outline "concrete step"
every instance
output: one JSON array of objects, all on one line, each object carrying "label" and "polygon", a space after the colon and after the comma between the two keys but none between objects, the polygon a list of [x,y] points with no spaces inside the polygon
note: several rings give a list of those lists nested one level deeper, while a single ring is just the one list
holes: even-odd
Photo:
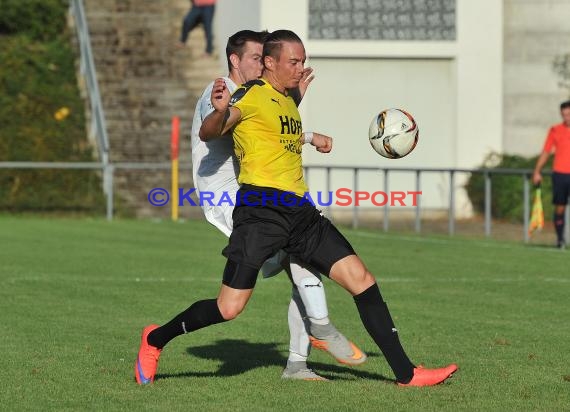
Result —
[{"label": "concrete step", "polygon": [[[85,4],[102,99],[106,115],[111,151],[110,155],[111,161],[132,162],[161,162],[170,160],[170,128],[172,115],[179,115],[181,122],[180,160],[189,165],[191,159],[191,146],[188,138],[195,105],[205,86],[226,71],[219,59],[203,57],[205,40],[202,28],[192,31],[184,48],[177,47],[182,19],[189,8],[189,0],[173,0],[166,2],[151,0],[85,0]],[[160,183],[169,182],[169,171],[118,171],[116,178],[117,194],[128,207],[132,207],[137,215],[143,217],[156,216],[165,213],[159,208],[149,207],[144,200],[149,189]],[[191,187],[191,174],[187,173],[182,177],[186,186]],[[188,210],[189,215],[197,212]]]}]

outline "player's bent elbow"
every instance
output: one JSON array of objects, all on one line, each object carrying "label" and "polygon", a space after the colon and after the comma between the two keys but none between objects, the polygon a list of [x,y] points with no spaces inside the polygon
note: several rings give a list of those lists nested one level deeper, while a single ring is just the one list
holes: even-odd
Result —
[{"label": "player's bent elbow", "polygon": [[216,137],[219,136],[215,133],[213,133],[207,130],[203,130],[202,127],[199,132],[199,137],[201,141],[206,142],[210,141]]}]

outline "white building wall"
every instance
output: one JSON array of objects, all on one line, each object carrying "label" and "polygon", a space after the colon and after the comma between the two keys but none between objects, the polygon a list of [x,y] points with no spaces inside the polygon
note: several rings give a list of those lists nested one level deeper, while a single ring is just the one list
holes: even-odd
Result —
[{"label": "white building wall", "polygon": [[[454,64],[451,59],[419,59],[337,58],[311,58],[311,64],[318,76],[313,83],[303,106],[305,129],[321,132],[334,137],[334,150],[329,154],[322,154],[309,147],[305,154],[305,164],[413,168],[420,166],[433,168],[453,167],[455,163],[455,87]],[[413,114],[420,127],[420,142],[412,154],[402,159],[390,160],[382,158],[372,150],[368,138],[368,127],[373,117],[383,108],[400,107]],[[438,173],[423,176],[421,184],[427,189],[422,198],[422,206],[436,208],[447,202],[448,188],[440,181],[446,177]],[[415,190],[415,173],[400,172],[391,174],[390,190]],[[383,177],[380,172],[362,174],[358,182],[358,189],[372,191],[383,189]],[[333,189],[354,186],[350,173],[338,173],[334,175]],[[310,177],[312,190],[324,190],[325,179],[318,180]]]},{"label": "white building wall", "polygon": [[457,53],[455,57],[457,64],[457,151],[456,166],[461,167],[477,167],[486,155],[492,151],[502,152],[503,119],[502,100],[503,87],[502,82],[503,53],[502,42],[502,2],[497,0],[458,0],[457,15]]}]

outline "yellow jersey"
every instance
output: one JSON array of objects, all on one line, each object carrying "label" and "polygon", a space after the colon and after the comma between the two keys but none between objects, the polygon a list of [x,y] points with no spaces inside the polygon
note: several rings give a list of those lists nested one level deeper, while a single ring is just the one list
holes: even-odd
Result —
[{"label": "yellow jersey", "polygon": [[308,190],[304,180],[301,155],[302,151],[301,135],[302,131],[302,125],[297,106],[291,96],[286,96],[276,90],[264,78],[245,83],[232,94],[230,105],[239,109],[241,113],[241,119],[233,128],[234,149],[240,165],[239,183],[272,188],[295,193],[300,196],[304,195]]}]

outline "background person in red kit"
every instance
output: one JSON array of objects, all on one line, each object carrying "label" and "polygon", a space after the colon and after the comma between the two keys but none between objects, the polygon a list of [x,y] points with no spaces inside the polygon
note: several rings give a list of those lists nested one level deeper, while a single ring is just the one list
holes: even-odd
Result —
[{"label": "background person in red kit", "polygon": [[554,153],[553,173],[552,177],[554,213],[553,219],[557,237],[557,247],[560,249],[565,249],[566,245],[564,237],[564,211],[567,204],[570,193],[570,100],[563,102],[560,106],[560,111],[562,119],[562,123],[554,125],[550,129],[544,144],[542,152],[537,161],[533,175],[533,181],[536,186],[542,181],[541,171],[552,153]]}]

